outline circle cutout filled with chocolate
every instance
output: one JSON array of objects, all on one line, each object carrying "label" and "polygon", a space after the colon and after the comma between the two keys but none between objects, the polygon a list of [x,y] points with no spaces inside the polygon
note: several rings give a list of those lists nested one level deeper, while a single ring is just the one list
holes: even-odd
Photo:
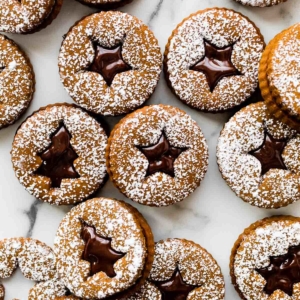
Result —
[{"label": "circle cutout filled with chocolate", "polygon": [[59,67],[61,80],[65,88],[76,103],[93,113],[113,116],[128,113],[142,105],[152,94],[158,82],[161,71],[162,59],[158,42],[149,28],[136,18],[125,13],[113,11],[94,14],[83,19],[74,25],[67,34],[62,45],[59,56]]},{"label": "circle cutout filled with chocolate", "polygon": [[106,176],[105,157],[105,150],[107,143],[107,137],[103,129],[99,123],[85,112],[79,108],[66,104],[57,104],[42,108],[27,119],[20,127],[15,136],[11,153],[13,166],[16,174],[20,182],[32,195],[41,200],[52,204],[61,205],[78,203],[86,199],[100,188],[104,182]]},{"label": "circle cutout filled with chocolate", "polygon": [[99,8],[103,10],[108,10],[117,8],[123,6],[132,2],[134,0],[77,0],[83,4],[93,7]]}]

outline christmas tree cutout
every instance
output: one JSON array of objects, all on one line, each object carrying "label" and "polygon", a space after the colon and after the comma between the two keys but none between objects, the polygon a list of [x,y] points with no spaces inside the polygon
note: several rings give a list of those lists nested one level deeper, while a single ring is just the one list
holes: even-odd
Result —
[{"label": "christmas tree cutout", "polygon": [[62,179],[71,178],[79,178],[79,175],[74,167],[73,163],[78,157],[78,156],[72,147],[70,141],[72,137],[63,122],[61,122],[57,130],[50,136],[51,142],[50,146],[44,151],[38,154],[43,162],[34,174],[43,176],[47,177],[51,179],[51,188],[59,188],[61,185]]}]

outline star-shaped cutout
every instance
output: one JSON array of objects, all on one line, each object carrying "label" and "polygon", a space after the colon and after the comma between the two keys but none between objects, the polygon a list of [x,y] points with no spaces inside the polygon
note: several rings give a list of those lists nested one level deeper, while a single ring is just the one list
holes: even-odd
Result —
[{"label": "star-shaped cutout", "polygon": [[128,71],[132,69],[127,63],[125,63],[122,57],[122,46],[120,45],[116,47],[112,48],[107,48],[103,47],[96,43],[94,44],[95,52],[95,56],[94,60],[87,70],[95,72],[100,74],[106,82],[108,86],[111,86],[115,76],[119,73]]},{"label": "star-shaped cutout", "polygon": [[49,147],[44,151],[38,154],[43,161],[39,168],[33,174],[44,176],[51,179],[51,187],[55,188],[57,187],[59,188],[63,179],[70,178],[78,178],[80,177],[74,167],[73,162],[79,157],[73,149],[70,142],[72,136],[62,122],[59,127],[51,136],[51,143]]},{"label": "star-shaped cutout", "polygon": [[171,146],[166,135],[164,130],[160,138],[156,144],[144,147],[138,146],[138,149],[145,155],[149,162],[148,168],[147,170],[146,177],[158,172],[162,172],[167,174],[171,176],[171,177],[175,177],[174,167],[174,163],[181,153],[187,150],[189,148],[180,148]]},{"label": "star-shaped cutout", "polygon": [[263,143],[259,148],[253,151],[249,152],[249,154],[254,156],[255,157],[260,161],[262,169],[262,175],[266,174],[270,169],[280,169],[287,170],[287,169],[283,160],[282,155],[284,149],[287,143],[287,139],[278,140],[274,139],[267,131],[265,131],[265,135]]},{"label": "star-shaped cutout", "polygon": [[279,256],[274,257],[270,257],[270,265],[265,268],[255,270],[266,280],[266,284],[264,290],[266,294],[270,295],[277,290],[281,290],[288,295],[291,296],[293,295],[293,285],[300,282],[300,245],[290,247],[287,254]]},{"label": "star-shaped cutout", "polygon": [[218,48],[210,43],[204,40],[205,53],[204,57],[198,62],[189,69],[204,73],[207,79],[208,84],[212,93],[220,80],[224,77],[232,76],[237,75],[242,75],[231,62],[231,58],[233,49],[233,45],[223,48]]},{"label": "star-shaped cutout", "polygon": [[157,287],[160,291],[162,295],[162,300],[186,300],[190,292],[191,292],[195,289],[199,287],[198,286],[190,285],[184,282],[179,269],[178,266],[170,279],[165,281],[153,281],[153,282]]},{"label": "star-shaped cutout", "polygon": [[114,250],[111,245],[111,239],[102,237],[97,234],[95,228],[84,223],[81,236],[85,243],[85,247],[83,252],[82,259],[87,261],[91,263],[90,277],[99,272],[104,272],[108,277],[112,278],[116,276],[114,269],[114,265],[117,261],[125,256],[125,254]]}]

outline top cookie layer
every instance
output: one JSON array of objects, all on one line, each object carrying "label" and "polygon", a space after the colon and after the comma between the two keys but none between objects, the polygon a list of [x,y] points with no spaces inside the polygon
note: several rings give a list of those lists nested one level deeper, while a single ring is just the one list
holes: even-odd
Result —
[{"label": "top cookie layer", "polygon": [[[258,84],[258,71],[259,63],[264,47],[264,41],[260,32],[257,28],[249,19],[242,15],[231,10],[220,8],[214,8],[197,12],[186,19],[176,28],[169,40],[165,53],[165,69],[169,83],[177,96],[189,105],[198,109],[206,111],[220,111],[228,109],[240,104],[248,98],[255,90]],[[210,85],[208,84],[207,71],[203,72],[192,70],[191,68],[201,61],[218,58],[217,54],[213,53],[211,58],[208,57],[207,43],[213,46],[215,52],[219,50],[227,50],[227,53],[223,54],[227,58],[226,66],[226,70],[230,67],[241,75],[235,75],[223,77],[222,72],[215,74],[220,79],[216,81],[216,85],[212,90]]]},{"label": "top cookie layer", "polygon": [[288,1],[286,0],[237,0],[235,1],[239,2],[244,5],[252,6],[263,7],[277,5],[281,3]]},{"label": "top cookie layer", "polygon": [[[74,101],[86,109],[98,114],[107,115],[117,115],[127,113],[142,105],[150,96],[153,92],[157,84],[161,70],[161,55],[159,46],[157,41],[153,34],[146,25],[136,18],[125,13],[109,11],[91,15],[85,18],[71,28],[62,45],[59,57],[59,69],[62,82]],[[119,46],[121,54],[121,59],[132,69],[125,72],[118,72],[114,77],[109,87],[108,84],[100,73],[88,70],[97,55],[96,51],[98,46],[107,49],[114,49]]]}]

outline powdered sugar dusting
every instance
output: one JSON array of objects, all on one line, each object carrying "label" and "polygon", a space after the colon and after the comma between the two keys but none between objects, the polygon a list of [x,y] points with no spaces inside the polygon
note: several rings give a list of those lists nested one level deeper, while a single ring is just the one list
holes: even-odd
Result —
[{"label": "powdered sugar dusting", "polygon": [[[174,107],[163,105],[152,105],[154,106],[145,107],[129,115],[120,122],[111,136],[108,150],[109,160],[109,171],[111,179],[122,192],[129,198],[142,204],[158,206],[166,206],[183,200],[198,187],[207,170],[208,160],[208,151],[205,139],[197,123],[191,119],[191,117],[184,112]],[[171,145],[176,147],[189,149],[181,153],[174,163],[175,174],[174,178],[164,173],[159,172],[147,177],[146,174],[149,162],[142,152],[136,146],[147,146],[155,144],[161,136],[164,131]]]},{"label": "powdered sugar dusting", "polygon": [[3,35],[0,35],[0,67],[4,68],[0,74],[0,128],[7,126],[17,120],[27,107],[31,101],[34,90],[34,76],[32,67],[28,59],[15,43]]},{"label": "powdered sugar dusting", "polygon": [[[220,300],[225,298],[225,286],[224,279],[219,266],[209,253],[205,249],[194,243],[189,241],[177,239],[168,239],[168,240],[157,242],[155,250],[155,256],[152,270],[149,279],[155,281],[164,281],[170,279],[177,267],[178,267],[185,283],[192,285],[200,286],[189,293],[188,299],[215,300]],[[156,300],[156,298],[149,298],[149,299]]]},{"label": "powdered sugar dusting", "polygon": [[276,5],[288,1],[286,0],[237,0],[235,1],[239,2],[244,5],[254,6],[263,7]]},{"label": "powdered sugar dusting", "polygon": [[[138,220],[132,212],[128,205],[120,201],[103,198],[97,198],[83,203],[72,209],[62,221],[57,232],[54,249],[58,259],[58,271],[63,281],[70,291],[79,297],[103,299],[127,289],[133,285],[142,275],[147,254],[146,242],[143,230]],[[117,261],[114,266],[116,276],[111,278],[102,272],[98,273],[93,276],[89,276],[90,270],[90,263],[81,259],[85,244],[81,237],[82,225],[82,221],[96,228],[97,234],[104,237],[112,238],[112,248],[127,255]]]},{"label": "powdered sugar dusting", "polygon": [[[35,197],[51,204],[55,204],[59,205],[76,203],[82,201],[95,192],[101,185],[106,175],[105,154],[105,150],[107,143],[107,136],[99,123],[85,112],[78,108],[67,105],[58,104],[56,105],[51,105],[36,112],[23,123],[19,129],[15,137],[11,153],[13,166],[17,177],[27,190]],[[58,128],[62,120],[72,137],[70,142],[78,157],[73,163],[76,170],[81,177],[77,179],[63,179],[60,188],[51,188],[50,178],[33,174],[41,164],[43,160],[37,155],[46,149],[51,143],[50,135]]]},{"label": "powdered sugar dusting", "polygon": [[[144,285],[139,292],[135,293],[134,295],[128,298],[125,299],[127,300],[162,300],[162,296],[160,292],[154,284],[148,281],[146,281]],[[117,300],[126,300],[122,298]]]},{"label": "powdered sugar dusting", "polygon": [[17,0],[0,0],[0,31],[4,32],[17,33],[25,33],[33,30],[39,26],[49,15],[55,7],[56,1],[54,0],[26,0],[21,2]]},{"label": "powdered sugar dusting", "polygon": [[[74,101],[86,109],[94,112],[98,114],[109,115],[115,115],[127,113],[142,105],[150,96],[153,92],[157,84],[161,70],[162,59],[158,42],[149,28],[136,18],[125,13],[109,11],[111,12],[103,12],[86,17],[72,28],[67,35],[62,45],[59,57],[59,66],[61,79],[66,89]],[[116,75],[111,86],[108,86],[101,75],[87,70],[90,65],[94,60],[95,52],[92,42],[96,41],[103,47],[110,48],[122,44],[122,55],[125,62],[132,67],[132,70],[125,72]]]},{"label": "powdered sugar dusting", "polygon": [[254,230],[246,235],[244,234],[243,239],[237,250],[234,260],[234,274],[236,278],[236,282],[239,289],[247,300],[252,300],[256,299],[265,300],[292,300],[299,299],[300,295],[300,283],[294,285],[294,289],[293,296],[290,296],[279,290],[275,291],[272,295],[267,295],[263,290],[266,283],[265,279],[254,270],[257,268],[259,269],[267,267],[270,263],[270,256],[279,256],[288,253],[288,248],[292,246],[296,246],[300,244],[300,221],[286,219],[285,221],[283,216],[281,220],[273,221],[258,227]]},{"label": "powdered sugar dusting", "polygon": [[278,99],[278,101],[282,107],[282,110],[287,111],[291,115],[300,119],[300,99],[299,95],[300,85],[300,80],[299,76],[300,70],[300,57],[299,53],[300,43],[300,35],[299,37],[300,23],[293,26],[282,35],[280,40],[276,43],[271,51],[269,58],[268,73],[269,86],[273,96]]},{"label": "powdered sugar dusting", "polygon": [[[210,111],[218,111],[228,109],[240,104],[248,98],[255,90],[258,84],[258,71],[259,63],[264,47],[264,41],[262,36],[259,31],[251,21],[239,13],[223,8],[215,8],[202,11],[192,15],[186,19],[177,27],[169,41],[165,55],[165,66],[169,82],[177,96],[183,101],[192,106],[201,110]],[[203,58],[205,54],[204,45],[205,40],[220,48],[233,45],[233,51],[231,60],[236,69],[243,75],[226,77],[222,78],[212,93],[204,73],[190,70],[191,67]]]},{"label": "powdered sugar dusting", "polygon": [[[272,118],[264,103],[260,102],[255,104],[250,105],[240,111],[231,118],[229,122],[225,125],[218,142],[217,153],[218,162],[220,171],[223,177],[234,192],[245,201],[253,205],[266,208],[276,208],[288,205],[300,199],[299,186],[300,188],[300,164],[299,155],[300,135],[279,121]],[[276,139],[288,138],[288,142],[282,154],[283,160],[288,170],[272,169],[263,176],[261,176],[261,165],[257,158],[247,153],[260,147],[264,140],[264,129]]]}]

